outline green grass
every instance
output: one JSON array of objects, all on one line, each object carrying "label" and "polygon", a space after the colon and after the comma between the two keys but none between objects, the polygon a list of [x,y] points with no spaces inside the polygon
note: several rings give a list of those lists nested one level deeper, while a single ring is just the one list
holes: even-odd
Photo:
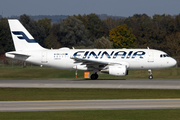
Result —
[{"label": "green grass", "polygon": [[[0,101],[17,101],[21,100],[25,101],[30,100],[86,100],[91,99],[89,100],[96,99],[142,99],[165,98],[180,98],[180,90],[155,90],[149,89],[151,90],[145,89],[141,90],[135,89],[69,89],[61,88],[63,89],[41,88],[37,88],[33,89],[29,88],[0,88]],[[180,109],[172,109],[158,110],[154,109],[156,110],[101,110],[79,111],[55,111],[33,112],[0,112],[0,119],[5,120],[57,120],[112,120],[120,120],[118,119],[127,120],[180,120]]]},{"label": "green grass", "polygon": [[1,112],[0,114],[0,118],[3,120],[180,120],[180,109],[171,109],[161,110],[157,109],[159,110],[106,110],[80,111],[54,111],[36,112]]},{"label": "green grass", "polygon": [[144,89],[84,89],[64,88],[0,88],[0,101],[22,101],[41,100],[85,100],[111,99],[156,99],[175,98],[180,98],[180,90],[164,90]]},{"label": "green grass", "polygon": [[[25,67],[27,68],[22,68],[22,66],[13,66],[13,69],[11,66],[7,66],[3,67],[1,65],[0,70],[0,79],[26,79],[43,78],[47,78],[45,79],[52,78],[75,78],[75,71],[63,70],[55,69],[51,68],[34,66],[33,67],[29,66]],[[171,68],[158,70],[152,70],[154,78],[159,79],[179,79],[180,77],[180,68],[176,68],[175,67]],[[148,74],[147,70],[130,70],[128,75],[124,77],[118,77],[112,76],[108,74],[101,74],[99,75],[99,79],[146,79],[148,78]],[[78,71],[78,78],[83,78],[84,76],[84,72],[86,71]]]},{"label": "green grass", "polygon": [[[180,90],[164,90],[142,89],[144,90],[138,89],[68,89],[64,88],[60,89],[44,88],[0,88],[0,101],[18,101],[41,100],[81,100],[104,99],[152,99],[175,98],[180,98]],[[101,120],[99,119],[106,120],[140,120],[180,120],[180,109],[167,109],[165,110],[107,110],[73,111],[55,111],[33,112],[0,112],[0,119],[5,120],[49,120],[53,119],[62,120]],[[54,69],[45,67],[41,68],[36,66],[23,68],[20,66],[8,67],[0,67],[0,79],[20,79],[47,78],[45,79],[52,78],[75,78],[75,71],[71,71]],[[153,70],[153,74],[154,78],[161,79],[165,78],[172,79],[180,79],[180,68],[168,68],[170,69]],[[114,77],[107,74],[101,74],[98,79],[147,79],[148,75],[147,70],[135,70],[133,71],[129,71],[129,75],[124,77]],[[78,78],[83,78],[84,71],[78,71]]]},{"label": "green grass", "polygon": [[[0,70],[0,78],[5,79],[25,79],[23,78],[27,79],[40,78],[48,78],[46,79],[51,78],[74,78],[75,76],[75,71],[63,70],[56,69],[45,67],[41,67],[35,66],[31,67],[29,66],[25,68],[23,68],[20,66],[14,66],[13,68],[9,66],[7,67],[3,67],[5,68],[1,67]],[[83,71],[79,71],[78,74],[78,76],[83,77]]]}]

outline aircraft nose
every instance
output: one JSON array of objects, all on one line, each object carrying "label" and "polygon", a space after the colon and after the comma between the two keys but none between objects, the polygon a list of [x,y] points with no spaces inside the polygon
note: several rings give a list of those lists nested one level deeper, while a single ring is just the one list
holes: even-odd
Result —
[{"label": "aircraft nose", "polygon": [[171,65],[174,66],[178,63],[177,62],[176,60],[172,58],[170,62]]}]

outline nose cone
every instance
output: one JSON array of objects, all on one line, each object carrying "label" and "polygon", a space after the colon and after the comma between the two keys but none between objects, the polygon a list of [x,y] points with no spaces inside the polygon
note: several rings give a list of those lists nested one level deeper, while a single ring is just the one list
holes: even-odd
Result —
[{"label": "nose cone", "polygon": [[177,61],[176,60],[172,58],[170,61],[170,64],[172,67],[176,65],[177,63]]}]

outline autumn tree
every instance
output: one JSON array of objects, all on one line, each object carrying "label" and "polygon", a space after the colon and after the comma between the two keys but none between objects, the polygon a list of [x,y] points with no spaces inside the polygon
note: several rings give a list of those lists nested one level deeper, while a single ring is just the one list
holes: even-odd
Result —
[{"label": "autumn tree", "polygon": [[103,21],[107,26],[108,30],[110,30],[120,25],[119,23],[120,22],[118,21],[122,19],[117,20],[114,19],[110,17],[107,17],[107,19]]},{"label": "autumn tree", "polygon": [[108,38],[102,37],[100,38],[95,40],[94,45],[95,48],[104,49],[108,49],[112,48],[112,44]]},{"label": "autumn tree", "polygon": [[96,14],[92,13],[92,14],[87,15],[88,23],[87,28],[88,32],[88,36],[91,41],[95,41],[94,40],[99,38],[103,36],[102,21],[101,20]]},{"label": "autumn tree", "polygon": [[167,36],[166,39],[167,45],[166,43],[167,51],[171,56],[179,56],[180,54],[180,46],[179,48],[180,44],[180,32],[176,32],[178,33],[172,33],[172,34]]},{"label": "autumn tree", "polygon": [[102,21],[101,20],[96,14],[92,13],[88,15],[84,14],[82,17],[80,14],[77,16],[75,15],[73,16],[82,21],[88,32],[88,39],[90,39],[93,43],[94,41],[95,40],[102,37],[103,36],[108,36],[109,31],[108,31],[106,23]]},{"label": "autumn tree", "polygon": [[58,40],[62,46],[68,47],[77,46],[88,46],[92,45],[92,42],[88,40],[87,35],[87,30],[81,21],[72,16],[69,16],[69,17],[65,19],[55,26],[54,27],[52,30],[53,30],[53,34],[57,36],[58,38]]},{"label": "autumn tree", "polygon": [[180,31],[180,14],[175,17],[175,22],[177,30],[178,31]]},{"label": "autumn tree", "polygon": [[53,49],[57,49],[61,47],[64,47],[62,46],[61,45],[59,41],[58,42],[58,37],[51,33],[44,41],[44,44],[46,48]]},{"label": "autumn tree", "polygon": [[85,13],[82,17],[79,13],[78,16],[74,15],[73,17],[74,17],[80,20],[81,22],[82,20],[82,22],[87,29],[88,27],[88,19],[86,14]]},{"label": "autumn tree", "polygon": [[150,17],[145,14],[137,14],[133,15],[133,16],[126,19],[125,19],[124,23],[127,24],[128,27],[133,29],[132,30],[132,31],[135,36],[137,40],[136,41],[136,46],[139,47],[143,48],[149,46],[151,49],[151,40],[152,40],[150,36],[151,36],[152,28],[152,21],[151,17]]},{"label": "autumn tree", "polygon": [[124,19],[118,19],[116,20],[111,17],[107,17],[107,19],[102,21],[103,22],[102,26],[104,35],[102,35],[106,37],[107,36],[108,38],[110,30],[120,25],[123,25],[124,23]]},{"label": "autumn tree", "polygon": [[117,26],[117,27],[112,29],[109,34],[109,38],[113,43],[113,47],[116,48],[133,48],[135,47],[135,43],[136,39],[132,32],[132,29],[128,28],[130,29],[128,29],[127,25],[119,25],[121,26]]},{"label": "autumn tree", "polygon": [[45,18],[44,19],[40,19],[38,20],[38,24],[44,28],[45,30],[46,35],[47,37],[50,33],[51,27],[51,19]]}]

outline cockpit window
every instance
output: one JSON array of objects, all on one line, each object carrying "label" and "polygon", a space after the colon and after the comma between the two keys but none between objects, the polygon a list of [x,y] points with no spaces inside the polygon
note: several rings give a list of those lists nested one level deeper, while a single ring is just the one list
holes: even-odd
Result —
[{"label": "cockpit window", "polygon": [[160,56],[161,58],[168,57],[170,56],[167,54],[161,54]]}]

